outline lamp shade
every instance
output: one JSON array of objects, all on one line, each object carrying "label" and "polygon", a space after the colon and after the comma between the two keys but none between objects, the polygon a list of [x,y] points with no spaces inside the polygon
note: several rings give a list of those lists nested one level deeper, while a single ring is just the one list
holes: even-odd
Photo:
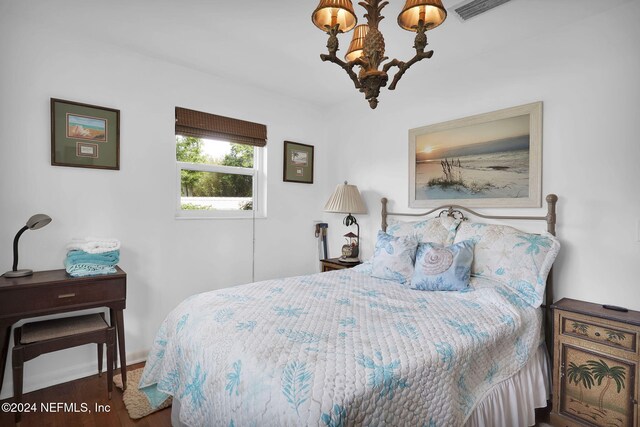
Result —
[{"label": "lamp shade", "polygon": [[363,55],[364,41],[365,37],[369,30],[369,26],[366,24],[361,24],[355,27],[353,37],[346,55],[345,56],[346,61],[352,61],[359,57]]},{"label": "lamp shade", "polygon": [[326,26],[332,27],[337,24],[341,32],[347,32],[354,28],[357,23],[357,18],[355,14],[351,0],[320,0],[319,4],[312,15],[312,21],[321,31],[326,31]]},{"label": "lamp shade", "polygon": [[356,185],[349,185],[345,180],[345,184],[339,184],[323,209],[327,212],[355,214],[362,214],[367,213],[367,209],[361,197]]},{"label": "lamp shade", "polygon": [[50,223],[52,220],[48,215],[42,214],[36,214],[29,218],[29,219],[26,224],[27,228],[31,230],[35,230],[43,227]]},{"label": "lamp shade", "polygon": [[405,5],[398,17],[398,25],[405,30],[415,31],[414,27],[417,26],[420,20],[427,24],[427,29],[431,30],[443,23],[447,16],[447,12],[443,5],[441,0],[407,0]]}]

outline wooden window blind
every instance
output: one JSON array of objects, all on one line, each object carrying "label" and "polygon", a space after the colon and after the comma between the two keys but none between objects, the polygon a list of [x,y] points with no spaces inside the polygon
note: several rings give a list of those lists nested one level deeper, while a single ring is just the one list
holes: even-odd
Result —
[{"label": "wooden window blind", "polygon": [[175,133],[180,135],[211,139],[223,140],[236,143],[262,147],[266,146],[267,140],[267,129],[265,125],[251,122],[178,107],[175,107]]}]

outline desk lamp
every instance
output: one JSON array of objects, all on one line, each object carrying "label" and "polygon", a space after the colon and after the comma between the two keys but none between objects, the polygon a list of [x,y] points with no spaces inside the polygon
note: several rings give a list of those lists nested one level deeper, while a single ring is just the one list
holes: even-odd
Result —
[{"label": "desk lamp", "polygon": [[43,227],[50,223],[52,220],[48,215],[42,214],[36,214],[29,218],[25,226],[19,230],[14,239],[13,244],[13,269],[4,273],[4,276],[9,278],[16,277],[20,277],[32,275],[33,271],[29,269],[23,269],[19,270],[17,269],[18,263],[18,242],[21,235],[27,230],[35,230]]}]

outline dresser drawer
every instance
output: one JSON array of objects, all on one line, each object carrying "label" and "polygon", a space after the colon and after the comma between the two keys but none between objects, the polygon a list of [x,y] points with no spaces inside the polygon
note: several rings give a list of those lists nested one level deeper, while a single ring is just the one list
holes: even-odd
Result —
[{"label": "dresser drawer", "polygon": [[616,325],[596,321],[592,318],[588,320],[570,313],[561,313],[561,334],[579,338],[620,350],[624,350],[634,353],[638,352],[638,333],[634,331],[630,331]]},{"label": "dresser drawer", "polygon": [[22,289],[12,289],[3,291],[3,298],[0,302],[0,312],[4,316],[13,316],[28,312],[32,314],[38,311],[48,311],[70,307],[77,309],[88,308],[92,306],[103,306],[105,302],[111,301],[126,300],[126,281],[122,279],[114,279],[112,280],[104,280],[88,283],[76,283],[54,284],[45,287],[41,286],[36,288]]}]

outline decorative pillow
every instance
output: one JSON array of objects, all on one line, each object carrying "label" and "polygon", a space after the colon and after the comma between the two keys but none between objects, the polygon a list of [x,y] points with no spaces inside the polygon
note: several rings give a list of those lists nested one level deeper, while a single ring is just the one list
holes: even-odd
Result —
[{"label": "decorative pillow", "polygon": [[416,290],[439,291],[459,291],[468,287],[470,278],[474,241],[468,240],[447,246],[430,243],[419,244],[417,251],[414,272],[411,281],[411,288]]},{"label": "decorative pillow", "polygon": [[387,229],[387,233],[393,236],[410,236],[415,237],[418,243],[434,242],[445,245],[449,245],[453,243],[456,231],[461,221],[462,220],[444,216],[446,217],[437,217],[419,221],[405,222],[392,219]]},{"label": "decorative pillow", "polygon": [[417,244],[415,238],[407,236],[393,236],[379,230],[372,260],[372,267],[371,276],[383,279],[392,280],[404,284],[409,282],[413,273],[414,263]]},{"label": "decorative pillow", "polygon": [[533,307],[538,307],[542,303],[548,274],[560,248],[560,242],[548,232],[541,235],[527,233],[508,226],[464,222],[459,227],[455,238],[455,242],[472,239],[475,243],[473,263],[471,269],[471,274],[475,276],[486,277],[500,282],[508,286],[525,301]]}]

